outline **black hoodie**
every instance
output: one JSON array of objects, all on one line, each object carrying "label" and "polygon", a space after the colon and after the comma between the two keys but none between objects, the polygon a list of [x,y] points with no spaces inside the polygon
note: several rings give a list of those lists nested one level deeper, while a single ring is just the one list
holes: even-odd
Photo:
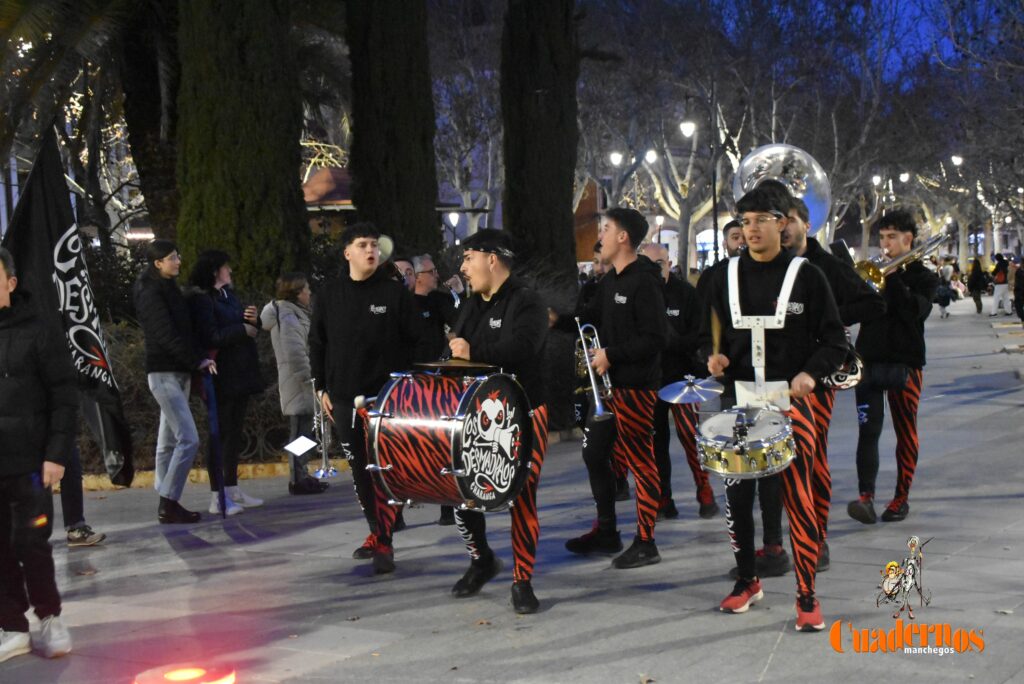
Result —
[{"label": "black hoodie", "polygon": [[704,307],[699,298],[695,287],[681,278],[670,276],[664,286],[664,295],[667,319],[668,343],[662,355],[662,384],[679,381],[687,374],[703,378],[707,373],[706,365],[700,361],[698,355],[699,335]]},{"label": "black hoodie", "polygon": [[804,257],[823,272],[835,298],[840,317],[844,325],[849,326],[879,318],[885,314],[886,308],[884,299],[877,293],[847,264],[825,250],[816,239],[808,239]]},{"label": "black hoodie", "polygon": [[[792,290],[784,328],[765,330],[767,381],[789,381],[801,372],[806,372],[817,380],[834,371],[844,360],[847,348],[845,332],[831,291],[822,272],[810,263],[805,263],[799,270]],[[739,257],[740,308],[743,315],[768,316],[773,314],[792,254],[784,250],[771,262],[757,262],[744,250]],[[754,377],[751,355],[751,334],[749,330],[738,330],[733,327],[730,313],[727,280],[728,268],[718,268],[713,272],[707,288],[709,304],[715,309],[722,325],[721,352],[731,361],[725,372],[726,380],[752,381]],[[704,359],[712,353],[710,317],[702,321],[701,340]]]},{"label": "black hoodie", "polygon": [[508,278],[488,302],[476,293],[462,304],[462,311],[453,329],[456,336],[466,339],[470,346],[471,360],[500,366],[505,372],[514,374],[524,389],[533,407],[545,404],[547,400],[543,369],[544,352],[548,330],[548,313],[539,295],[515,276]]},{"label": "black hoodie", "polygon": [[618,273],[614,268],[601,279],[596,295],[576,312],[582,322],[596,325],[610,364],[610,375],[614,387],[638,389],[659,389],[661,377],[661,354],[666,345],[668,335],[660,267],[642,255]]},{"label": "black hoodie", "polygon": [[924,321],[931,312],[933,302],[938,286],[938,276],[918,261],[913,261],[902,270],[887,275],[883,293],[887,307],[885,316],[863,323],[856,342],[856,348],[866,362],[885,362],[906,364],[912,368],[923,368],[926,360],[926,351],[924,335]]},{"label": "black hoodie", "polygon": [[326,283],[315,297],[309,334],[310,365],[317,390],[326,390],[336,406],[360,396],[374,397],[393,372],[408,370],[412,354],[419,337],[420,325],[411,294],[402,284],[387,277],[379,267],[370,277],[362,281],[355,281],[346,273]]},{"label": "black hoodie", "polygon": [[78,398],[77,375],[73,367],[66,337],[58,324],[47,324],[34,312],[27,294],[14,292],[11,306],[0,309],[0,478],[40,471],[44,460],[65,466],[71,454],[77,429]]}]

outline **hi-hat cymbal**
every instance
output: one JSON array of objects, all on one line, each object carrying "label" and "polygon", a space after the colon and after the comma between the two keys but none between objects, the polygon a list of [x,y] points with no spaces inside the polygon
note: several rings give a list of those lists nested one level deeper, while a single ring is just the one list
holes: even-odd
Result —
[{"label": "hi-hat cymbal", "polygon": [[692,376],[688,376],[682,381],[670,384],[662,388],[658,393],[659,398],[667,403],[677,404],[696,403],[707,401],[721,394],[724,389],[723,385],[712,378],[697,379]]},{"label": "hi-hat cymbal", "polygon": [[468,371],[479,372],[496,372],[499,368],[494,365],[464,359],[454,358],[442,361],[424,362],[413,363],[414,368],[428,370],[435,370],[443,372],[456,372],[463,374]]}]

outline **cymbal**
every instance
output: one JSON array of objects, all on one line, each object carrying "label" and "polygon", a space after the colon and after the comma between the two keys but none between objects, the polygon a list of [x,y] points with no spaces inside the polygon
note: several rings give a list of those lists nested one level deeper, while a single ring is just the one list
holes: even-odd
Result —
[{"label": "cymbal", "polygon": [[463,374],[468,371],[475,372],[495,372],[499,369],[497,366],[480,362],[456,358],[442,361],[424,362],[413,363],[414,368],[426,370],[435,370],[443,372],[456,372]]},{"label": "cymbal", "polygon": [[707,401],[721,394],[724,389],[723,385],[712,378],[698,379],[692,376],[686,376],[685,380],[667,385],[659,390],[658,395],[661,400],[667,403],[677,404],[696,403]]}]

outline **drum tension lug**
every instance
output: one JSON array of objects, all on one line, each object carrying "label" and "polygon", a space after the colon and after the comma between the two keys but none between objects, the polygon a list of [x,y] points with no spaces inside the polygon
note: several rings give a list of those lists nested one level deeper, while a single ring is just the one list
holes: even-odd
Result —
[{"label": "drum tension lug", "polygon": [[439,474],[444,475],[452,475],[456,477],[465,477],[469,474],[465,470],[461,469],[454,469],[443,467],[439,472]]},{"label": "drum tension lug", "polygon": [[390,506],[411,506],[414,502],[410,499],[400,500],[392,499],[388,499],[387,504]]},{"label": "drum tension lug", "polygon": [[382,467],[376,464],[367,464],[365,467],[366,471],[375,472],[389,471],[393,469],[393,464],[389,464],[386,466]]}]

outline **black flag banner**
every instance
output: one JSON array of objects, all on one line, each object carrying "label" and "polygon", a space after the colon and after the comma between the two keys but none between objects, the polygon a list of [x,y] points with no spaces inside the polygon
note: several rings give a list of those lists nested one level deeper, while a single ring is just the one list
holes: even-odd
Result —
[{"label": "black flag banner", "polygon": [[26,182],[2,243],[13,255],[19,278],[19,286],[29,292],[40,316],[62,326],[66,334],[73,363],[79,375],[83,415],[102,451],[105,465],[112,483],[129,487],[133,478],[131,435],[124,416],[120,395],[109,363],[78,228],[75,221],[55,135],[52,127],[47,129],[38,155]]}]

